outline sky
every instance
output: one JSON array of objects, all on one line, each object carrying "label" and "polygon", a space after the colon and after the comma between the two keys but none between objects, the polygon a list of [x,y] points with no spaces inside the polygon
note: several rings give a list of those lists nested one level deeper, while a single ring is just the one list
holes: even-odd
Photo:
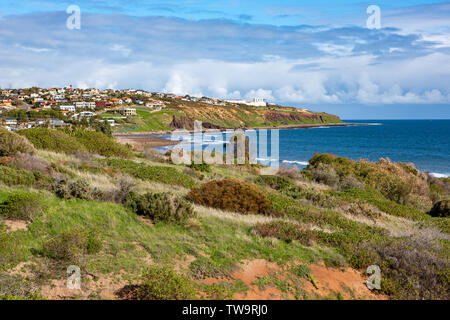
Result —
[{"label": "sky", "polygon": [[[306,1],[298,0],[175,0],[169,1],[139,0],[1,0],[0,5],[0,88],[75,86],[122,89],[131,88],[227,99],[249,99],[259,97],[274,103],[334,113],[345,119],[450,119],[450,2],[419,0],[374,1],[350,0],[335,1],[325,0]],[[367,22],[374,13],[366,11],[371,4],[380,8],[380,28],[369,28]],[[73,19],[73,11],[66,11],[72,5],[80,9],[80,19]],[[69,27],[79,21],[80,29]]]}]

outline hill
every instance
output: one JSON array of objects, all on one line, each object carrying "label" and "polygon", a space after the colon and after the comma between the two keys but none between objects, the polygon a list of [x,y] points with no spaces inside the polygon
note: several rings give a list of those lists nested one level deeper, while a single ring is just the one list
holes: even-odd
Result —
[{"label": "hill", "polygon": [[[168,156],[154,151],[125,150],[110,138],[90,134],[97,143],[93,144],[77,131],[60,133],[49,129],[40,129],[24,136],[2,130],[0,136],[5,143],[0,146],[0,299],[370,299],[449,299],[449,214],[450,180],[432,178],[409,164],[394,163],[384,158],[377,162],[355,161],[327,154],[315,155],[301,173],[295,168],[282,168],[274,175],[264,175],[265,167],[258,165],[173,165]],[[366,287],[367,267],[377,265],[381,272],[380,287],[371,291]],[[80,267],[81,289],[67,289],[67,268],[72,265]],[[64,140],[71,144],[77,143],[79,151],[63,145]]]},{"label": "hill", "polygon": [[155,111],[142,107],[137,107],[137,116],[129,118],[126,122],[121,124],[117,129],[122,130],[147,131],[163,130],[167,131],[180,128],[189,129],[193,129],[194,120],[203,121],[203,128],[215,128],[219,129],[230,128],[242,128],[275,127],[294,125],[311,124],[321,124],[342,123],[338,116],[319,112],[313,112],[303,109],[277,106],[257,107],[239,104],[212,105],[205,103],[165,98],[163,102],[167,105],[163,110]]}]

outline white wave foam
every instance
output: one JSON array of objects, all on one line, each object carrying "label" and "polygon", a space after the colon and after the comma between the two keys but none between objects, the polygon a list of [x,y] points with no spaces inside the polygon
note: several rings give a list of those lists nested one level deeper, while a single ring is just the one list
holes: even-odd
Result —
[{"label": "white wave foam", "polygon": [[446,178],[450,177],[450,174],[434,173],[430,173],[430,175],[436,178]]},{"label": "white wave foam", "polygon": [[310,163],[306,161],[296,161],[284,160],[282,161],[283,163],[298,164],[304,166],[306,166]]}]

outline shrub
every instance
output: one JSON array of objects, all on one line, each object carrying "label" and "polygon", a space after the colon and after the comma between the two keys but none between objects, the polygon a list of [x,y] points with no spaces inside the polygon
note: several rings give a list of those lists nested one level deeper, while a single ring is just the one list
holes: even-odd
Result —
[{"label": "shrub", "polygon": [[197,164],[193,163],[190,165],[188,166],[192,169],[196,171],[205,172],[211,172],[211,166],[208,164],[204,162],[200,163],[202,164]]},{"label": "shrub", "polygon": [[277,173],[277,175],[287,177],[294,180],[299,179],[301,175],[299,170],[297,166],[293,166],[289,167],[280,167]]},{"label": "shrub", "polygon": [[76,139],[80,143],[90,152],[96,153],[106,157],[116,157],[129,158],[132,154],[130,149],[126,146],[116,142],[115,140],[100,132],[89,131],[83,130],[75,130],[70,132],[70,135]]},{"label": "shrub", "polygon": [[1,215],[9,219],[18,219],[23,220],[32,221],[43,214],[43,204],[38,194],[28,193],[16,192],[9,195],[3,203],[0,203],[0,215]]},{"label": "shrub", "polygon": [[305,229],[302,225],[291,223],[283,221],[273,221],[275,222],[263,223],[257,223],[253,229],[252,228],[252,233],[263,237],[270,237],[277,238],[284,241],[289,243],[295,240],[299,241],[301,244],[309,246],[317,241],[317,237],[316,232],[309,230]]},{"label": "shrub", "polygon": [[194,211],[192,206],[189,202],[182,198],[169,193],[148,193],[144,195],[141,195],[131,192],[127,199],[127,204],[136,214],[146,216],[157,222],[180,223],[184,223],[190,218],[194,216]]},{"label": "shrub", "polygon": [[33,128],[19,131],[18,133],[26,137],[36,148],[58,152],[63,152],[69,154],[74,154],[80,152],[87,152],[87,150],[82,144],[78,142],[76,138],[71,136],[60,130],[57,130],[45,128]]},{"label": "shrub", "polygon": [[116,142],[111,138],[100,132],[81,130],[73,130],[67,129],[63,130],[59,130],[44,128],[34,128],[32,129],[22,130],[18,132],[27,138],[36,148],[72,154],[87,152],[93,152],[107,157],[111,156],[124,157],[131,157],[131,152],[129,148]]},{"label": "shrub", "polygon": [[276,190],[285,190],[294,185],[291,179],[287,178],[288,177],[269,175],[263,175],[256,178],[255,183],[263,185],[266,185]]},{"label": "shrub", "polygon": [[365,188],[365,184],[356,178],[350,175],[346,176],[340,181],[339,186],[341,190],[360,189],[362,189],[361,190]]},{"label": "shrub", "polygon": [[302,278],[309,278],[309,277],[311,273],[311,269],[306,265],[304,263],[293,268],[292,271],[293,273]]},{"label": "shrub", "polygon": [[55,171],[50,163],[43,159],[37,156],[21,153],[17,153],[12,159],[10,163],[19,169],[24,170],[35,172],[39,172],[46,175],[55,175]]},{"label": "shrub", "polygon": [[101,241],[92,233],[88,233],[78,230],[62,232],[52,239],[44,243],[43,246],[42,253],[46,256],[53,259],[70,262],[78,262],[83,254],[91,254],[99,252],[102,247]]},{"label": "shrub", "polygon": [[58,182],[54,188],[55,194],[59,197],[64,199],[79,198],[77,199],[89,200],[93,198],[95,190],[89,185],[89,183],[82,179],[80,179],[73,181],[65,181],[65,180]]},{"label": "shrub", "polygon": [[188,188],[192,187],[196,182],[189,176],[180,172],[176,169],[172,167],[158,166],[150,166],[129,160],[113,159],[107,159],[105,160],[101,160],[101,162],[105,163],[112,168],[120,170],[123,174],[128,174],[138,179],[152,181],[169,184],[174,184],[182,186]]},{"label": "shrub", "polygon": [[151,148],[146,148],[143,154],[146,159],[153,161],[162,163],[166,163],[167,161],[164,155],[160,152],[156,150]]},{"label": "shrub", "polygon": [[205,183],[197,187],[192,188],[188,196],[192,201],[201,205],[227,210],[239,212],[246,214],[269,214],[271,210],[271,205],[263,191],[260,190],[256,185],[235,179],[226,179],[222,180],[216,180]]},{"label": "shrub", "polygon": [[25,138],[17,134],[0,127],[0,156],[10,156],[19,153],[30,154],[34,154],[35,150],[32,144]]},{"label": "shrub", "polygon": [[137,287],[135,298],[139,300],[186,300],[195,298],[195,291],[192,282],[186,277],[177,274],[172,267],[166,266],[151,266],[144,274],[142,278],[142,284]]},{"label": "shrub", "polygon": [[319,183],[325,184],[329,186],[334,187],[338,184],[339,180],[339,176],[333,168],[333,167],[322,165],[320,165],[315,168],[310,169],[310,174],[313,180]]},{"label": "shrub", "polygon": [[15,167],[4,166],[0,166],[0,181],[9,186],[15,185],[19,185],[32,186],[36,182],[35,175],[28,171],[16,169]]}]

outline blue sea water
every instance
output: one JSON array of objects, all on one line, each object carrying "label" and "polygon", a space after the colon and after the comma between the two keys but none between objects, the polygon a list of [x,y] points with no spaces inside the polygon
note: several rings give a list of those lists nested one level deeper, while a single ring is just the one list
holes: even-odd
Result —
[{"label": "blue sea water", "polygon": [[[377,161],[381,158],[388,158],[396,162],[411,162],[422,171],[427,171],[439,177],[450,175],[450,120],[373,120],[369,121],[355,120],[347,120],[346,122],[366,124],[359,126],[337,127],[319,127],[307,129],[293,129],[279,130],[279,157],[280,163],[296,165],[302,168],[306,166],[310,158],[316,153],[329,153],[357,160],[362,158]],[[270,151],[270,132],[269,135],[268,158],[271,158]]]},{"label": "blue sea water", "polygon": [[315,152],[322,153],[330,153],[351,158],[356,160],[362,158],[374,161],[387,157],[393,161],[410,162],[414,163],[419,170],[446,176],[450,175],[450,120],[383,120],[375,121],[347,120],[346,122],[369,124],[362,126],[338,127],[324,127],[309,129],[280,130],[280,160],[285,162],[292,161],[300,165],[305,165]]}]

